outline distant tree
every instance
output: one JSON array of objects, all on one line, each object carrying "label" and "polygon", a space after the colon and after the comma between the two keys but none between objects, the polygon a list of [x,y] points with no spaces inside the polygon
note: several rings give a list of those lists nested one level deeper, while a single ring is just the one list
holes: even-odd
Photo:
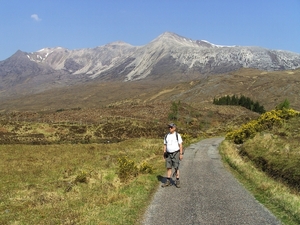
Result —
[{"label": "distant tree", "polygon": [[213,104],[217,104],[217,100],[214,96],[213,103]]},{"label": "distant tree", "polygon": [[290,107],[290,103],[286,98],[284,101],[276,106],[276,109],[281,110],[285,108],[285,109],[289,109]]},{"label": "distant tree", "polygon": [[246,98],[243,94],[239,99],[238,104],[239,105],[244,107],[246,103]]},{"label": "distant tree", "polygon": [[231,96],[228,95],[218,98],[214,98],[213,100],[213,104],[220,105],[239,105],[246,108],[250,110],[261,114],[265,112],[265,110],[263,106],[259,105],[259,103],[258,102],[254,102],[248,97],[244,97],[246,96],[242,95],[239,97],[238,97],[234,95],[230,97]]},{"label": "distant tree", "polygon": [[173,102],[172,103],[171,108],[171,112],[169,114],[168,118],[171,120],[178,120],[179,118],[179,113],[180,101],[177,102],[179,103]]},{"label": "distant tree", "polygon": [[234,95],[231,97],[231,101],[232,105],[238,105],[238,97]]},{"label": "distant tree", "polygon": [[226,103],[227,105],[231,105],[231,99],[229,95],[227,95],[226,98]]}]

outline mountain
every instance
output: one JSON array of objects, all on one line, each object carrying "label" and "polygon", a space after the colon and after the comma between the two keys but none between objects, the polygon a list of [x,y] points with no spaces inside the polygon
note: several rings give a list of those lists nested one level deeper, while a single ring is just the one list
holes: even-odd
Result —
[{"label": "mountain", "polygon": [[44,63],[40,63],[30,60],[27,53],[18,50],[14,55],[5,60],[0,62],[0,99],[17,96],[41,92],[55,87],[64,86],[74,83],[75,75],[72,80],[71,77],[62,70],[56,70],[48,64]]},{"label": "mountain", "polygon": [[243,68],[251,68],[268,71],[285,70],[292,70],[300,67],[300,54],[284,51],[267,49],[259,47],[235,46],[222,46],[213,44],[203,40],[194,40],[177,35],[169,32],[165,32],[149,43],[143,46],[134,46],[120,41],[111,43],[94,48],[71,50],[59,47],[57,48],[45,48],[33,53],[26,53],[19,50],[13,55],[7,59],[0,62],[0,98],[12,97],[21,94],[37,93],[57,87],[63,87],[90,82],[99,82],[148,80],[153,81],[157,80],[174,82],[179,81],[185,81],[202,78],[209,75],[225,73]]},{"label": "mountain", "polygon": [[34,53],[28,54],[29,59],[40,64],[46,64],[57,70],[63,70],[72,74],[82,74],[91,79],[99,78],[106,80],[113,80],[117,79],[125,81],[129,81],[143,79],[149,76],[161,75],[165,73],[176,72],[188,74],[192,72],[197,72],[201,74],[214,73],[222,73],[227,72],[241,68],[254,68],[264,70],[279,70],[294,69],[300,67],[300,54],[283,51],[270,50],[257,47],[227,46],[214,45],[206,41],[195,41],[170,32],[166,32],[144,46],[135,47],[123,42],[116,42],[92,49],[69,50],[61,48],[48,49],[43,49]]}]

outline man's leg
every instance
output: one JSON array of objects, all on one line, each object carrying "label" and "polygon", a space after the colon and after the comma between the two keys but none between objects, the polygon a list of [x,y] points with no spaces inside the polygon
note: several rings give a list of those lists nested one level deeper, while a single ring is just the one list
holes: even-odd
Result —
[{"label": "man's leg", "polygon": [[179,188],[180,188],[180,184],[179,175],[179,169],[177,170],[176,179],[176,187]]},{"label": "man's leg", "polygon": [[161,187],[166,187],[171,185],[171,178],[172,168],[167,168],[167,179],[165,183],[161,185],[163,186]]},{"label": "man's leg", "polygon": [[176,183],[175,183],[177,188],[180,188],[180,184],[179,175],[180,177],[179,168],[180,162],[179,155],[179,151],[176,155],[174,162],[174,167],[177,168],[176,173]]},{"label": "man's leg", "polygon": [[171,181],[172,169],[172,159],[170,155],[170,153],[166,159],[167,176],[167,179],[165,183],[161,185],[163,186],[161,187],[166,187],[171,185]]}]

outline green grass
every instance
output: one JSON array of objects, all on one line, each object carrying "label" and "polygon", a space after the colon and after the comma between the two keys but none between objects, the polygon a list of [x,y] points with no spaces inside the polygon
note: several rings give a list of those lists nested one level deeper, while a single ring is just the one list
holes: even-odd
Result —
[{"label": "green grass", "polygon": [[[274,179],[267,174],[263,172],[260,168],[256,167],[255,163],[247,158],[243,157],[239,154],[239,150],[236,145],[226,140],[222,143],[220,147],[220,151],[223,160],[228,167],[233,173],[236,177],[255,197],[258,200],[264,205],[279,219],[286,225],[295,225],[300,224],[300,196],[298,192],[279,181]],[[257,146],[253,146],[254,150]],[[252,146],[247,146],[250,148]]]},{"label": "green grass", "polygon": [[[165,173],[164,163],[162,157],[162,139],[148,139],[150,134],[153,138],[164,135],[165,123],[159,123],[140,120],[122,119],[107,120],[103,123],[84,125],[61,123],[39,123],[37,118],[33,122],[7,121],[3,118],[0,130],[0,137],[3,143],[12,143],[0,146],[0,224],[138,224],[154,192],[158,186],[158,177]],[[282,127],[277,127],[273,129],[271,134],[258,134],[255,138],[247,141],[241,149],[227,141],[222,144],[221,153],[225,162],[233,169],[239,179],[254,193],[255,197],[268,207],[272,212],[286,224],[291,225],[300,223],[300,205],[299,190],[295,188],[291,189],[279,180],[271,179],[272,173],[263,173],[256,159],[264,155],[263,159],[272,162],[272,171],[288,167],[288,177],[296,177],[300,167],[295,167],[291,162],[299,162],[298,132],[299,122],[297,118],[289,123],[284,123]],[[198,121],[181,131],[186,146],[199,140],[199,133],[202,138],[221,133],[228,129],[227,122],[232,116],[228,107],[222,114],[212,112],[206,117],[211,116],[207,130],[203,131],[199,129]],[[125,134],[126,141],[108,144],[100,143],[101,139],[110,141],[121,134]],[[81,143],[85,135],[95,136],[95,141]],[[234,127],[246,119],[235,118],[233,123],[228,124]],[[44,140],[37,134],[43,134],[46,141],[49,145],[36,145]],[[183,127],[185,121],[177,121],[178,127]],[[11,144],[21,141],[25,144]],[[127,159],[120,164],[120,158]],[[286,167],[280,167],[284,161]],[[239,154],[242,148],[244,155]],[[35,145],[27,144],[34,141]],[[218,120],[214,118],[218,114]]]},{"label": "green grass", "polygon": [[273,110],[262,115],[257,119],[243,125],[240,129],[232,131],[226,135],[227,139],[221,147],[221,152],[224,161],[229,167],[236,174],[238,179],[253,193],[256,198],[266,206],[279,218],[286,224],[291,225],[296,224],[300,224],[300,164],[299,131],[300,121],[299,112],[291,109],[285,109],[281,110]]},{"label": "green grass", "polygon": [[247,154],[248,158],[255,163],[256,166],[272,177],[287,184],[288,185],[298,191],[300,190],[300,153],[298,144],[297,142],[297,146],[290,142],[281,139],[271,134],[265,134],[261,135],[257,135],[252,139],[245,143],[242,149],[243,153]]},{"label": "green grass", "polygon": [[[161,156],[162,146],[162,141],[155,139],[132,139],[124,142],[109,144],[99,144],[73,145],[69,144],[53,145],[0,145],[0,194],[1,198],[0,211],[0,224],[132,224],[137,223],[149,203],[150,198],[158,184],[157,176],[161,175],[165,172],[163,160]],[[146,161],[153,169],[153,173],[140,173],[136,176],[121,182],[118,176],[118,158],[122,156],[126,156],[134,161],[137,166]]]}]

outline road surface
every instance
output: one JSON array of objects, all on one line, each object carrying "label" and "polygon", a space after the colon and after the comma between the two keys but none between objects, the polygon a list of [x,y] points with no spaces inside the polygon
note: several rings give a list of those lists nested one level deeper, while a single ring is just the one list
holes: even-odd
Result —
[{"label": "road surface", "polygon": [[[181,188],[176,188],[175,185],[163,188],[159,187],[153,198],[152,202],[145,213],[144,218],[141,224],[148,225],[165,225],[169,224],[188,225],[198,224],[209,225],[239,225],[243,224],[250,225],[270,225],[281,224],[268,210],[257,201],[254,198],[224,167],[217,148],[223,139],[218,137],[203,140],[188,147],[185,151],[184,157],[180,166],[180,172]],[[160,177],[160,185],[165,181],[166,177]]]}]

